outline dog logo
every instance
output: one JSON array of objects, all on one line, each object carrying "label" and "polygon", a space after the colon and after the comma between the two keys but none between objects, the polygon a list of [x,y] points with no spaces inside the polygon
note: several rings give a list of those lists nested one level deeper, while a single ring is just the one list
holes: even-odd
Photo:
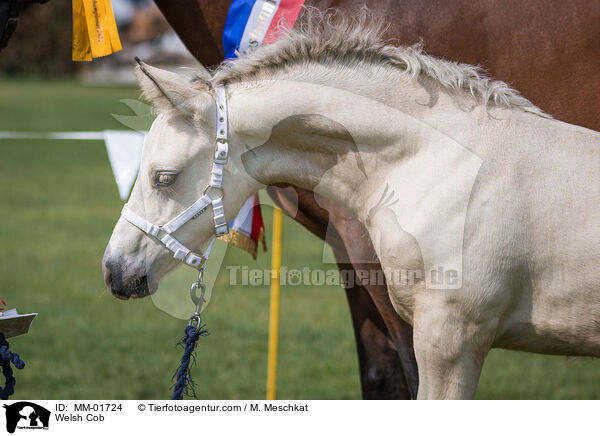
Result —
[{"label": "dog logo", "polygon": [[6,410],[6,428],[9,433],[14,433],[16,428],[23,429],[48,429],[51,412],[43,407],[31,402],[22,401],[7,405],[2,405]]}]

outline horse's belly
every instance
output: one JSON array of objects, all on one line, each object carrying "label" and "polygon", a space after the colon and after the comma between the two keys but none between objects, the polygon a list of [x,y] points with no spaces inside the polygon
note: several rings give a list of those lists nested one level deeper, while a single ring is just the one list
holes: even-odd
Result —
[{"label": "horse's belly", "polygon": [[534,285],[528,289],[514,290],[514,304],[507,311],[507,316],[501,323],[495,347],[549,354],[583,355],[600,356],[600,287],[591,288],[591,283],[580,282],[575,286],[569,286],[564,283],[564,276],[552,280],[534,279],[533,283],[539,282],[543,287]]},{"label": "horse's belly", "polygon": [[506,329],[500,338],[493,344],[493,348],[500,348],[554,355],[571,355],[600,357],[600,342],[598,332],[584,326],[580,326],[575,330],[565,326],[553,325],[546,320],[538,322],[532,322],[524,318],[523,320],[512,322]]}]

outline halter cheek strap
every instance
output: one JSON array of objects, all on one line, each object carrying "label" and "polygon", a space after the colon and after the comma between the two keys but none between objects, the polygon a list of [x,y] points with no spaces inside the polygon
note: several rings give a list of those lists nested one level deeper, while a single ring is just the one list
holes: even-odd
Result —
[{"label": "halter cheek strap", "polygon": [[[217,125],[216,143],[210,182],[206,187],[202,196],[195,202],[175,217],[162,226],[156,225],[135,213],[125,204],[120,215],[129,222],[144,232],[147,236],[152,237],[173,253],[173,258],[202,271],[209,256],[216,237],[228,234],[229,230],[224,212],[222,184],[224,169],[229,157],[228,136],[227,101],[224,85],[215,86]],[[215,230],[215,234],[203,254],[194,253],[174,237],[173,233],[185,224],[205,212],[210,205],[212,207]],[[213,199],[207,194],[211,190],[219,192],[219,196]]]}]

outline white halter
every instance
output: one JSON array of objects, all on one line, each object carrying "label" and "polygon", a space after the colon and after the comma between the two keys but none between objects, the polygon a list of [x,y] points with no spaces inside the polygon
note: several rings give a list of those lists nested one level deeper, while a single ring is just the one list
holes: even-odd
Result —
[{"label": "white halter", "polygon": [[[201,197],[185,210],[165,224],[161,226],[153,224],[135,213],[125,204],[120,215],[147,235],[156,239],[169,250],[174,253],[173,257],[182,262],[199,270],[203,270],[216,237],[228,234],[229,230],[224,213],[222,183],[224,167],[228,160],[228,136],[227,99],[224,85],[215,86],[217,113],[217,129],[215,153],[211,173],[211,181],[206,187]],[[198,254],[193,252],[178,241],[172,234],[186,223],[203,213],[212,204],[216,236],[211,238],[204,254]],[[220,197],[212,199],[207,193],[212,188],[220,192]]]}]

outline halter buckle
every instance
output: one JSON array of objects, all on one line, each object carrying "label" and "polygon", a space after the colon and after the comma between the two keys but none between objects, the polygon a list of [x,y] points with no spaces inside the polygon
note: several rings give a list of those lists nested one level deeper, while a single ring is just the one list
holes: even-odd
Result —
[{"label": "halter buckle", "polygon": [[161,226],[153,225],[155,224],[148,223],[147,233],[152,236],[157,238],[159,233],[161,229]]},{"label": "halter buckle", "polygon": [[192,252],[189,252],[189,253],[183,262],[188,265],[203,271],[204,266],[206,262],[206,258],[204,256],[200,256]]},{"label": "halter buckle", "polygon": [[[217,164],[224,165],[228,162],[228,141],[226,140],[223,141],[217,140],[217,145],[215,149],[215,154],[213,160],[213,162]],[[219,144],[223,144],[225,146],[219,146]]]}]

